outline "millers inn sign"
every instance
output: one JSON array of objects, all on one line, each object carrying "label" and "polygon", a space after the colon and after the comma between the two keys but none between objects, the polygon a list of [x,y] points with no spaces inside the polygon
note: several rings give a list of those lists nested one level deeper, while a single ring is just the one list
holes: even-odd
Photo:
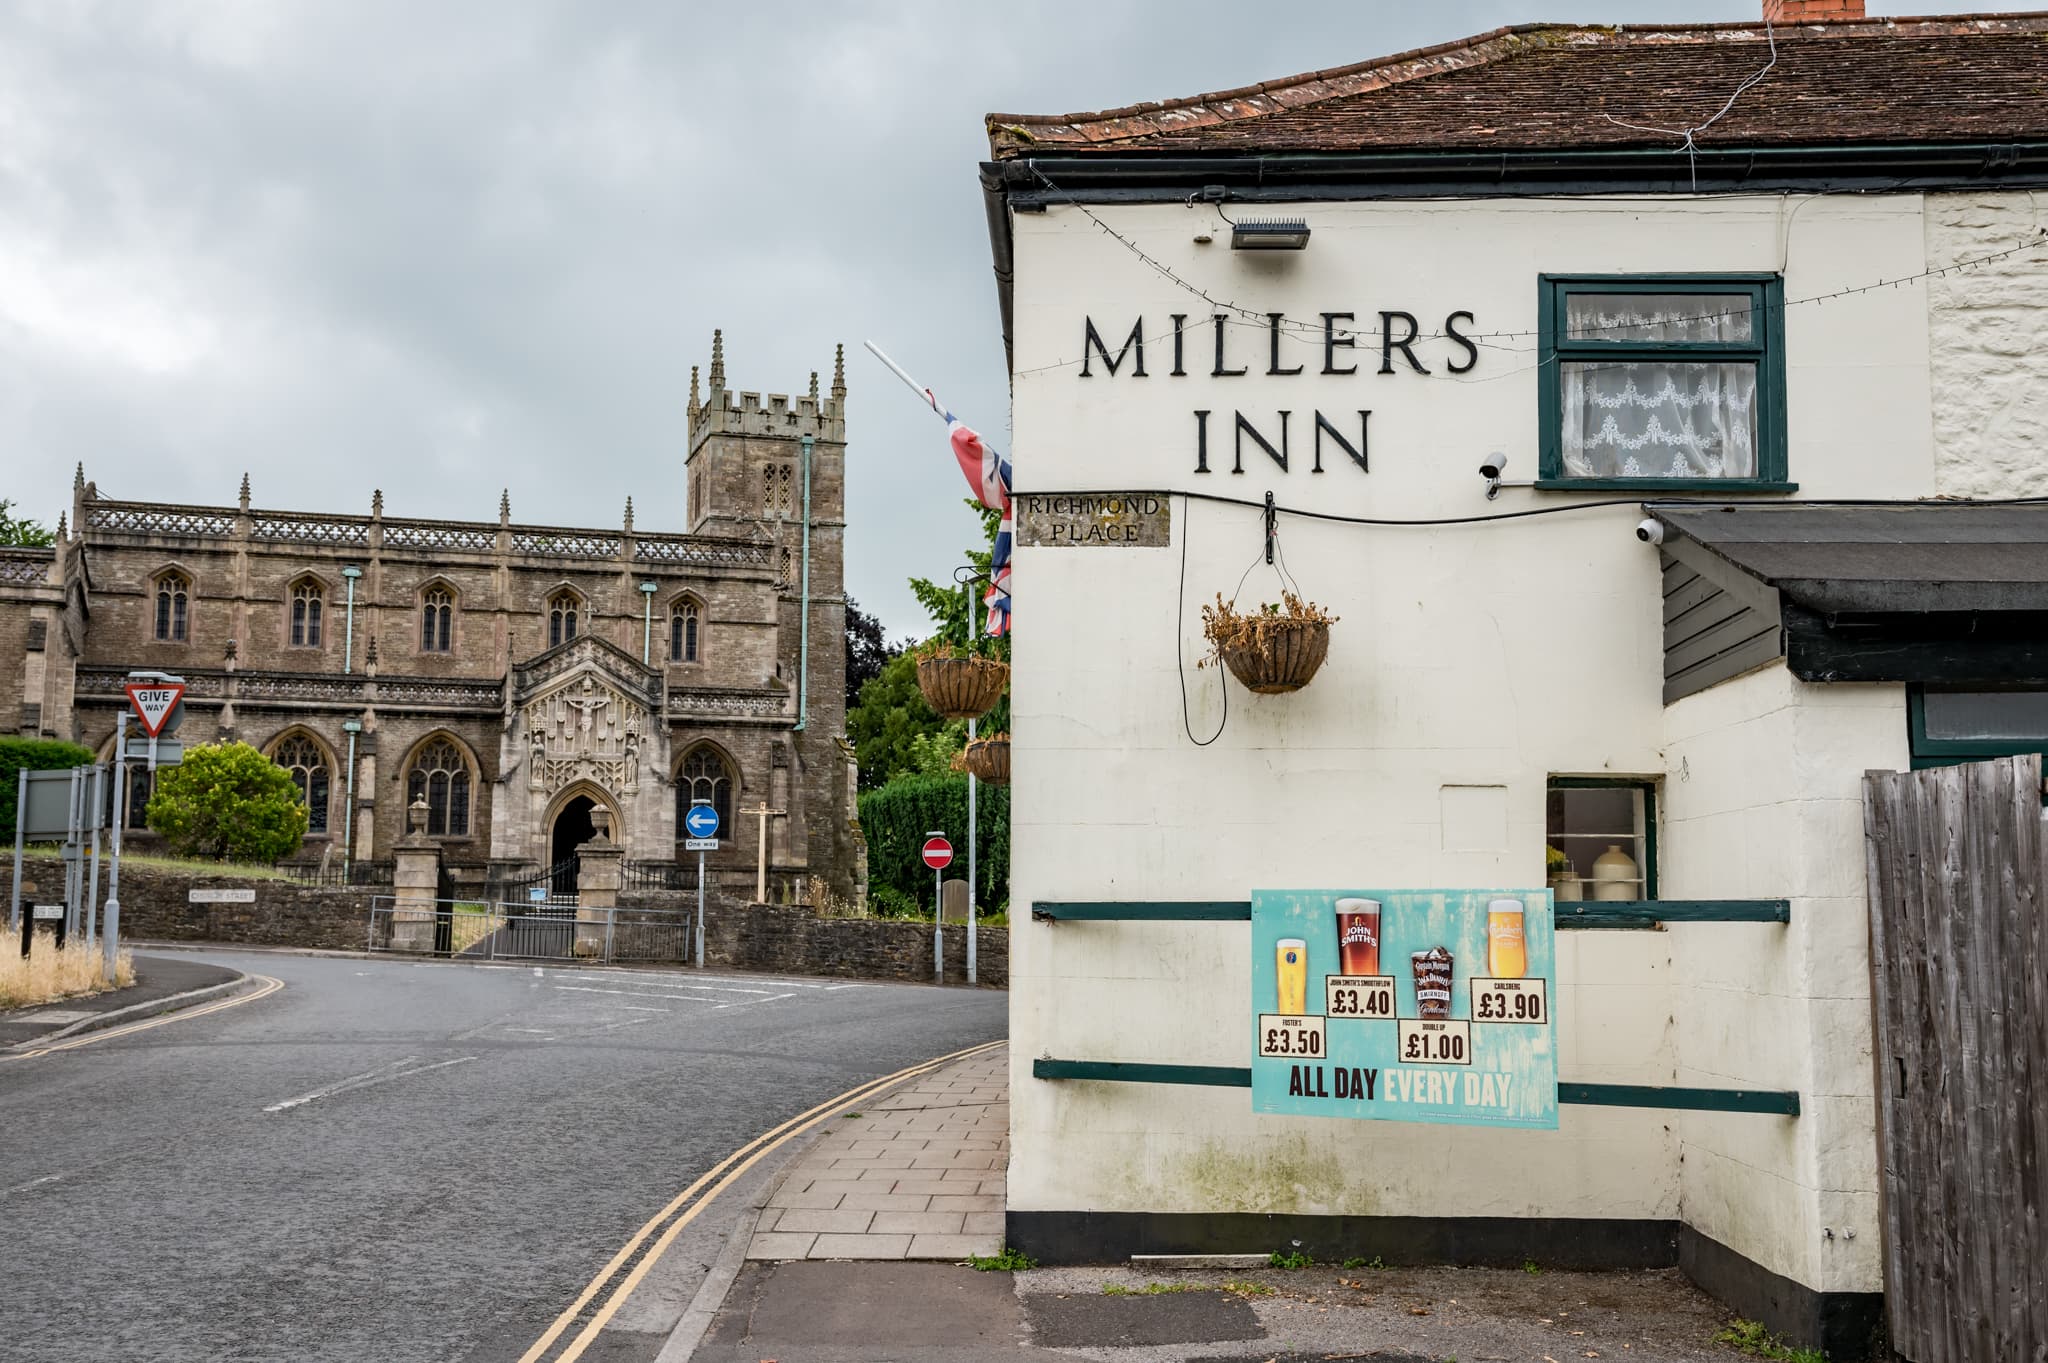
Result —
[{"label": "millers inn sign", "polygon": [[[1021,534],[1015,563],[1013,893],[1021,908],[1013,953],[1009,1244],[1055,1263],[1154,1252],[1305,1250],[1321,1260],[1673,1267],[1790,1341],[1862,1357],[1884,1323],[1888,1200],[1903,1195],[1880,1150],[1862,775],[2047,747],[2048,509],[1990,502],[2048,494],[2048,259],[2030,195],[2048,182],[2048,112],[2035,91],[2048,16],[1820,21],[1819,7],[1772,0],[1774,26],[1528,27],[1216,95],[1072,116],[990,115],[983,179],[1010,371]],[[1334,615],[1322,668],[1295,691],[1254,695],[1208,657],[1201,609],[1221,598],[1246,615],[1296,596]],[[1770,73],[1692,141],[1641,129],[1697,126],[1776,55]]]}]

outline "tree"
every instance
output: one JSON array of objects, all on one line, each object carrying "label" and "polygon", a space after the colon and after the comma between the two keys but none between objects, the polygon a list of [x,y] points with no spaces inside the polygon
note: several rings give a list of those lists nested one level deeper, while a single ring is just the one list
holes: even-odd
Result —
[{"label": "tree", "polygon": [[17,518],[12,515],[12,501],[0,498],[0,546],[17,547],[44,547],[52,545],[55,539],[55,533],[31,518]]},{"label": "tree", "polygon": [[189,747],[181,765],[159,769],[145,820],[179,855],[204,856],[223,861],[272,862],[295,852],[308,825],[308,813],[289,775],[247,744],[237,742]]},{"label": "tree", "polygon": [[856,750],[862,790],[876,789],[895,778],[921,770],[916,740],[944,731],[948,724],[927,706],[917,686],[914,655],[903,651],[887,661],[879,673],[864,686],[858,701],[847,717],[847,733]]},{"label": "tree", "polygon": [[881,671],[890,658],[903,651],[906,645],[890,646],[886,641],[883,627],[878,618],[861,610],[850,595],[846,602],[846,705],[849,712],[857,705],[862,688]]}]

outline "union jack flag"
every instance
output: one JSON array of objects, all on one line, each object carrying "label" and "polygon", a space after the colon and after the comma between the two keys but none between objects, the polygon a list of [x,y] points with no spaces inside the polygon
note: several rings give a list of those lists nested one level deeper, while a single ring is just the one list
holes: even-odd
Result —
[{"label": "union jack flag", "polygon": [[[950,442],[963,474],[980,505],[1001,512],[1001,520],[993,548],[989,588],[984,599],[988,613],[984,632],[992,637],[1008,634],[1011,622],[1010,580],[1013,537],[1011,486],[1012,465],[984,443],[980,435],[948,411],[940,410],[947,423]],[[936,397],[932,397],[933,407],[938,408]]]}]

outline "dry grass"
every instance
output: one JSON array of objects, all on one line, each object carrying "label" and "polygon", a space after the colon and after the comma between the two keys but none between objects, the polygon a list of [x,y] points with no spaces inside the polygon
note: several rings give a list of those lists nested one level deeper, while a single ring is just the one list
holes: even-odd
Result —
[{"label": "dry grass", "polygon": [[[124,868],[137,867],[207,876],[284,880],[290,877],[268,865],[180,858],[165,855],[141,853],[124,849],[121,860]],[[60,848],[52,844],[32,845],[25,849],[25,857],[55,860],[60,856]],[[111,858],[110,844],[103,843],[101,850],[100,880],[103,892],[107,876],[107,865]]]},{"label": "dry grass", "polygon": [[[99,992],[106,987],[101,979],[102,953],[98,944],[74,939],[58,950],[48,940],[38,941],[30,959],[21,959],[19,934],[8,932],[0,924],[0,1009],[37,1005]],[[117,959],[117,981],[122,987],[135,982],[131,954],[122,950]]]}]

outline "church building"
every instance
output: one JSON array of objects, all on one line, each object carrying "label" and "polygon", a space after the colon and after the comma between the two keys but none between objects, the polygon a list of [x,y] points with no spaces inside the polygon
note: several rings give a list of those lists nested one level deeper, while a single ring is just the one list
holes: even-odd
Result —
[{"label": "church building", "polygon": [[[850,895],[861,875],[852,752],[844,737],[844,351],[824,396],[815,372],[803,397],[728,391],[721,335],[715,335],[706,394],[693,367],[688,414],[687,533],[640,530],[630,497],[616,528],[571,528],[515,521],[508,492],[491,522],[388,515],[379,490],[365,515],[256,509],[246,474],[235,505],[202,506],[107,498],[81,467],[55,547],[0,549],[0,732],[76,740],[110,756],[127,673],[150,668],[186,679],[186,743],[234,739],[253,744],[293,776],[310,813],[301,859],[375,869],[405,830],[406,807],[421,799],[444,865],[467,894],[560,866],[600,826],[655,883],[683,884],[667,868],[684,859],[682,813],[699,798],[720,812],[719,882],[752,894],[765,835],[770,898],[794,897],[813,876]],[[146,781],[124,814],[142,842]]]}]

